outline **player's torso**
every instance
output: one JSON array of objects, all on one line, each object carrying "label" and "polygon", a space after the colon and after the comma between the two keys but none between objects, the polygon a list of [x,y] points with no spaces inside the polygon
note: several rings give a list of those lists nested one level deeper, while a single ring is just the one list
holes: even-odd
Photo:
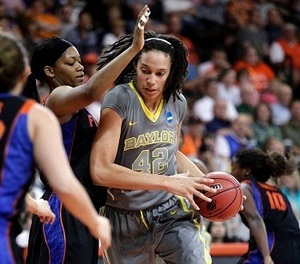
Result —
[{"label": "player's torso", "polygon": [[89,165],[90,167],[90,153],[93,141],[97,128],[97,123],[94,119],[92,115],[85,109],[80,109],[73,117],[70,121],[61,125],[62,129],[64,146],[66,151],[73,171],[75,175],[83,185],[90,196],[96,208],[103,206],[106,199],[106,188],[98,186],[93,185],[90,174]]},{"label": "player's torso", "polygon": [[[177,132],[179,124],[183,117],[184,107],[184,103],[178,100],[175,102],[171,99],[168,103],[162,102],[155,114],[151,113],[137,93],[136,90],[128,87],[123,87],[119,92],[127,91],[126,96],[121,99],[130,107],[125,107],[122,112],[121,116],[123,120],[121,131],[120,141],[115,163],[119,164],[136,171],[155,174],[172,175],[176,173],[176,160],[175,155],[177,150],[178,138]],[[131,209],[138,208],[142,206],[146,208],[162,202],[171,195],[162,191],[131,191],[121,194],[116,190],[117,199],[113,203],[115,206],[128,209],[128,202]],[[134,204],[135,197],[139,197],[139,204]]]},{"label": "player's torso", "polygon": [[282,192],[281,190],[276,187],[261,183],[252,183],[252,185],[257,187],[252,188],[254,193],[254,199],[257,207],[260,214],[264,220],[267,230],[271,232],[278,232],[284,234],[292,233],[294,232],[299,233],[299,226],[297,221],[293,213],[290,203],[287,198]]}]

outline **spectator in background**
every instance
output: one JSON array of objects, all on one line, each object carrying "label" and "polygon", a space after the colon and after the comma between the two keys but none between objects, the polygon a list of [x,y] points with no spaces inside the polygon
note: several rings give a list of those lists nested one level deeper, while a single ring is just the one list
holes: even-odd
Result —
[{"label": "spectator in background", "polygon": [[282,83],[278,78],[274,78],[270,83],[269,87],[264,91],[260,94],[260,101],[269,104],[269,105],[276,104],[278,101],[277,95],[280,88],[282,84]]},{"label": "spectator in background", "polygon": [[[217,79],[213,77],[207,77],[203,82],[203,87],[199,87],[203,89],[204,97],[197,99],[194,103],[193,107],[193,111],[194,115],[198,116],[204,123],[210,122],[213,118],[214,117],[213,110],[213,106],[215,102],[218,98],[218,92]],[[228,120],[232,120],[237,117],[237,111],[235,107],[232,102],[228,101],[227,102],[226,113]]]},{"label": "spectator in background", "polygon": [[291,149],[297,161],[300,161],[300,138],[299,134],[300,128],[300,100],[296,98],[291,104],[291,108],[290,106],[291,112],[291,119],[286,124],[282,125],[281,129],[282,131],[282,135],[284,139],[289,139],[292,141],[292,145]]},{"label": "spectator in background", "polygon": [[274,5],[267,13],[267,18],[266,23],[264,27],[267,37],[267,41],[270,46],[274,41],[275,41],[281,36],[284,20],[279,10],[280,9],[275,6]]},{"label": "spectator in background", "polygon": [[272,119],[274,124],[279,126],[283,125],[289,121],[291,117],[291,111],[290,106],[293,99],[293,94],[291,86],[285,83],[280,83],[280,86],[278,87],[277,96],[277,102],[270,105],[271,106],[272,114]]},{"label": "spectator in background", "polygon": [[263,27],[265,26],[267,22],[267,18],[269,10],[273,8],[275,8],[276,5],[273,3],[267,0],[255,0],[254,3],[255,10],[259,12],[260,16],[261,23]]},{"label": "spectator in background", "polygon": [[243,84],[240,89],[241,91],[241,104],[239,104],[236,108],[238,113],[241,113],[246,114],[252,116],[254,112],[254,110],[259,101],[259,95],[257,91],[251,83],[248,82]]},{"label": "spectator in background", "polygon": [[[281,37],[272,43],[270,50],[270,61],[274,67],[278,69],[289,70],[289,66],[292,71],[292,78],[289,84],[293,87],[298,87],[300,84],[300,43],[298,35],[298,30],[295,24],[290,23],[286,23],[283,27],[282,33]],[[298,92],[296,96],[299,96]]]},{"label": "spectator in background", "polygon": [[201,139],[204,131],[205,125],[197,116],[190,116],[187,122],[186,129],[182,128],[182,144],[180,150],[185,155],[190,158],[195,158],[197,157],[198,149],[200,148],[201,144]]},{"label": "spectator in background", "polygon": [[224,221],[225,222],[214,222],[210,221],[207,226],[207,231],[211,236],[211,243],[220,243],[239,242],[243,242],[242,240],[234,236],[232,237],[229,236],[229,229],[228,222]]},{"label": "spectator in background", "polygon": [[252,147],[252,143],[251,140],[253,132],[251,127],[252,123],[252,118],[248,115],[243,114],[239,114],[231,123],[231,129],[225,133],[217,135],[216,137],[214,153],[216,158],[216,162],[217,170],[225,171],[226,172],[230,172],[230,167],[232,159],[239,150]]},{"label": "spectator in background", "polygon": [[80,12],[77,25],[65,35],[65,39],[69,41],[74,44],[74,45],[77,49],[80,55],[83,56],[88,53],[92,52],[99,53],[100,51],[100,46],[98,42],[98,36],[93,24],[92,15],[88,12],[84,10]]},{"label": "spectator in background", "polygon": [[230,127],[231,123],[232,122],[228,119],[227,112],[227,104],[225,100],[221,99],[217,99],[214,103],[213,108],[213,118],[210,122],[206,123],[205,128],[206,133],[223,133]]},{"label": "spectator in background", "polygon": [[7,15],[3,15],[5,16],[0,16],[0,31],[10,33],[12,33],[20,39],[22,39],[22,33],[18,23],[17,22],[14,18]]},{"label": "spectator in background", "polygon": [[198,82],[197,77],[197,69],[199,62],[199,57],[197,52],[196,47],[192,40],[188,37],[184,35],[183,36],[182,30],[183,26],[182,17],[180,13],[178,12],[172,12],[168,14],[167,19],[166,26],[167,24],[167,34],[173,35],[174,36],[180,39],[184,43],[188,50],[188,64],[189,62],[188,71],[189,71],[187,77],[186,81],[183,88],[185,92],[195,93],[197,83]]},{"label": "spectator in background", "polygon": [[270,82],[275,76],[275,74],[272,68],[266,63],[262,60],[257,49],[252,45],[248,45],[243,48],[243,51],[241,59],[235,62],[234,67],[234,69],[238,72],[243,69],[246,69],[249,73],[251,77],[252,82],[256,90],[260,93],[261,93],[266,89],[268,88]]},{"label": "spectator in background", "polygon": [[286,195],[290,202],[294,213],[300,225],[300,179],[299,172],[300,171],[296,170],[291,174],[285,175],[280,178],[280,187],[284,194]]},{"label": "spectator in background", "polygon": [[124,20],[122,19],[118,19],[111,22],[108,29],[107,30],[103,35],[102,38],[101,47],[103,47],[103,48],[111,44],[112,44],[120,38],[120,36],[124,35],[126,32],[126,24]]},{"label": "spectator in background", "polygon": [[250,13],[249,17],[249,21],[246,25],[242,26],[238,32],[237,39],[240,48],[242,49],[246,46],[253,46],[255,47],[257,51],[259,56],[263,59],[268,58],[269,56],[269,45],[267,41],[267,37],[263,27],[262,19],[261,18],[260,13],[255,7]]},{"label": "spectator in background", "polygon": [[54,13],[48,10],[47,11],[47,6],[45,2],[42,0],[34,0],[30,5],[28,10],[26,12],[26,16],[33,19],[37,24],[38,26],[37,37],[44,39],[60,34],[61,26],[61,22],[58,16]]},{"label": "spectator in background", "polygon": [[284,154],[285,154],[285,147],[283,143],[283,141],[271,136],[271,137],[266,138],[266,139],[263,146],[263,151],[268,152],[266,153],[273,152],[278,152]]},{"label": "spectator in background", "polygon": [[212,171],[216,171],[217,169],[215,162],[214,150],[215,146],[215,134],[213,134],[205,133],[202,137],[201,143],[201,147],[198,150],[198,159],[200,159],[206,166],[209,172]]},{"label": "spectator in background", "polygon": [[97,69],[98,58],[98,54],[94,52],[89,52],[91,53],[86,53],[82,58],[82,63],[84,67],[84,83],[85,83],[96,73]]},{"label": "spectator in background", "polygon": [[167,25],[163,21],[165,17],[165,15],[163,5],[163,1],[159,0],[154,1],[152,0],[146,0],[142,1],[136,0],[125,0],[127,9],[124,13],[124,19],[126,19],[127,25],[127,32],[132,32],[135,21],[135,18],[142,7],[146,2],[151,9],[152,10],[151,17],[148,22],[146,26],[145,31],[153,30],[155,32],[164,34],[167,30]]},{"label": "spectator in background", "polygon": [[262,149],[264,145],[266,139],[271,136],[277,138],[278,140],[282,140],[282,136],[281,131],[279,126],[273,124],[272,119],[272,112],[270,106],[266,103],[261,102],[255,107],[254,111],[252,128],[253,132],[253,137],[255,141],[258,148]]},{"label": "spectator in background", "polygon": [[234,18],[235,18],[239,28],[240,28],[246,25],[249,21],[250,20],[249,15],[253,9],[254,7],[254,1],[252,0],[230,0],[232,1],[228,1],[226,8],[226,13]]},{"label": "spectator in background", "polygon": [[231,66],[228,60],[227,54],[224,48],[222,47],[215,47],[211,49],[210,59],[199,64],[198,69],[198,73],[199,77],[209,76],[213,77],[217,77],[223,70],[228,68]]},{"label": "spectator in background", "polygon": [[231,102],[236,106],[240,104],[241,102],[240,89],[238,85],[237,84],[237,75],[236,71],[232,68],[231,67],[223,70],[220,74],[218,80],[218,98],[226,100]]},{"label": "spectator in background", "polygon": [[61,22],[61,26],[60,33],[61,37],[65,38],[66,34],[72,29],[74,28],[74,23],[76,26],[77,22],[75,19],[75,22],[72,15],[73,11],[73,6],[70,4],[65,4],[58,8],[57,14]]}]

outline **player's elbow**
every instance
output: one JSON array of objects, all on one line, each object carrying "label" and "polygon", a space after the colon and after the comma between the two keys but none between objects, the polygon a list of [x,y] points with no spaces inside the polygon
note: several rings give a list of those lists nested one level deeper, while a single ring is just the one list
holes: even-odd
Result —
[{"label": "player's elbow", "polygon": [[91,174],[91,177],[93,184],[100,186],[110,187],[109,186],[109,174],[110,176],[109,170],[106,166],[97,162],[98,163],[92,163],[91,166],[90,170]]}]

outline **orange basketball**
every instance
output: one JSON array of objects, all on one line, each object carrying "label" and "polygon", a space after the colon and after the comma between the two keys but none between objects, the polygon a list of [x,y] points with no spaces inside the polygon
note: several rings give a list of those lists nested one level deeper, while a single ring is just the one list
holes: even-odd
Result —
[{"label": "orange basketball", "polygon": [[195,202],[199,206],[200,210],[198,211],[200,215],[211,221],[215,221],[220,222],[228,220],[235,216],[239,211],[243,203],[243,192],[240,184],[236,178],[230,174],[225,172],[218,171],[214,171],[209,173],[204,176],[209,178],[214,179],[214,182],[209,184],[210,187],[215,189],[218,191],[215,193],[211,193],[204,191],[204,194],[213,200],[211,202],[207,202],[195,196],[194,197]]}]

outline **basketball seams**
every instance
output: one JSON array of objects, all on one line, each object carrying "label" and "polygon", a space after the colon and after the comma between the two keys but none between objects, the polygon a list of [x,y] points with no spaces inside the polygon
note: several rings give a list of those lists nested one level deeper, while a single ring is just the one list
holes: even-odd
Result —
[{"label": "basketball seams", "polygon": [[218,221],[220,222],[228,220],[234,217],[239,211],[243,203],[243,193],[242,188],[240,184],[234,176],[225,172],[217,171],[206,174],[205,177],[209,178],[214,179],[214,183],[208,185],[218,191],[215,193],[210,193],[206,192],[205,195],[211,198],[213,202],[209,203],[197,197],[194,197],[195,201],[201,209],[197,212],[205,218],[212,221]]}]

